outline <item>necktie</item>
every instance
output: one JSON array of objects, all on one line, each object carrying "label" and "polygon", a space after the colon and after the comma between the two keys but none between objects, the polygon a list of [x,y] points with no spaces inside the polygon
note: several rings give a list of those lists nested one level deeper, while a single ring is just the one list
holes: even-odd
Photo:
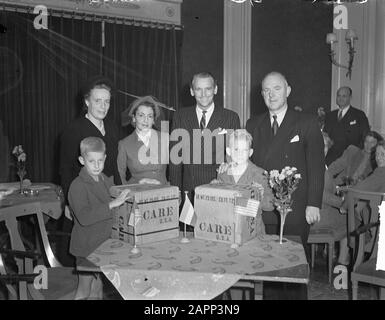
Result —
[{"label": "necktie", "polygon": [[341,110],[343,109],[339,110],[338,115],[338,120],[339,122],[342,118],[342,114],[343,110]]},{"label": "necktie", "polygon": [[277,119],[277,115],[273,115],[273,117],[274,121],[273,119],[272,130],[274,136],[275,136],[277,132],[279,126],[278,125]]},{"label": "necktie", "polygon": [[201,130],[205,129],[206,125],[206,112],[208,111],[202,111],[202,115],[200,123],[200,128]]}]

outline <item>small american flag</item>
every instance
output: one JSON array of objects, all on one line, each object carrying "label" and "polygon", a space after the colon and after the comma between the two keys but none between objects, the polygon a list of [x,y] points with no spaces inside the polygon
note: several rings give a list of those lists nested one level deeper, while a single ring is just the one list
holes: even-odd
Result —
[{"label": "small american flag", "polygon": [[134,227],[138,216],[139,214],[139,209],[135,200],[132,206],[129,218],[128,225]]},{"label": "small american flag", "polygon": [[257,215],[260,203],[260,201],[244,197],[237,197],[236,196],[235,201],[234,213],[246,216],[254,217],[254,219]]}]

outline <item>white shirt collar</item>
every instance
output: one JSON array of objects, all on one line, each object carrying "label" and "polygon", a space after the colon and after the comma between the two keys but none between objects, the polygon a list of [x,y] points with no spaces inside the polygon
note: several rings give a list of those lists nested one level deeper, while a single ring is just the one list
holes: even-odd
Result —
[{"label": "white shirt collar", "polygon": [[[206,117],[206,128],[209,121],[213,113],[215,106],[214,101],[208,109],[207,108]],[[201,118],[203,114],[203,111],[200,107],[196,106],[196,112],[198,120],[198,123],[200,123]]]},{"label": "white shirt collar", "polygon": [[90,120],[93,125],[95,125],[96,128],[100,131],[103,136],[105,135],[105,133],[104,122],[102,121],[101,120],[101,125],[99,125],[100,122],[96,122],[95,120],[90,118],[87,112],[85,115],[85,117],[89,120]]},{"label": "white shirt collar", "polygon": [[[342,109],[342,117],[344,117],[348,111],[350,109],[351,105],[348,105],[348,106]],[[341,110],[339,107],[338,112]]]},{"label": "white shirt collar", "polygon": [[146,148],[149,144],[149,143],[151,136],[152,129],[149,130],[145,133],[144,133],[141,131],[136,130],[137,135],[138,137],[138,141],[142,141],[146,146]]},{"label": "white shirt collar", "polygon": [[270,115],[270,121],[272,126],[273,120],[274,122],[273,115],[277,115],[277,121],[279,126],[280,126],[284,118],[288,108],[287,105],[285,108],[277,112],[273,112],[269,111]]}]

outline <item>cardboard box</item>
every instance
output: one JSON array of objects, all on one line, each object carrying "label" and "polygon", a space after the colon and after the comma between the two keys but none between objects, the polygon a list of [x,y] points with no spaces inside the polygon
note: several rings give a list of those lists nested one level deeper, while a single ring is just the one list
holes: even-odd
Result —
[{"label": "cardboard box", "polygon": [[[113,217],[112,238],[119,239],[134,244],[134,236],[137,245],[160,241],[179,237],[179,188],[174,186],[141,184],[129,185],[113,186],[110,191],[112,197],[116,197],[125,189],[129,188],[132,195],[125,204],[114,210]],[[136,203],[136,214],[133,222],[133,226],[129,225],[129,220],[131,211],[135,211],[134,203]]]},{"label": "cardboard box", "polygon": [[[251,186],[224,184],[207,184],[195,188],[195,197],[194,206],[197,217],[197,221],[194,230],[195,237],[201,239],[223,242],[232,244],[233,243],[240,245],[256,237],[256,219],[254,218],[237,214],[234,214],[234,205],[236,197],[244,197],[261,201],[262,195],[258,188]],[[259,215],[262,209],[259,209]]]}]

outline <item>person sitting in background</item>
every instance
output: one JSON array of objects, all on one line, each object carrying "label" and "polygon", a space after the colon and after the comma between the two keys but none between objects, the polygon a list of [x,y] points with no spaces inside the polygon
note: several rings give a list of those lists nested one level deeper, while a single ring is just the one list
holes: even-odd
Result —
[{"label": "person sitting in background", "polygon": [[[273,202],[273,196],[272,191],[268,183],[267,176],[264,174],[265,170],[254,165],[249,159],[253,153],[253,149],[251,148],[252,142],[252,137],[245,129],[238,129],[229,135],[229,145],[226,149],[226,153],[231,159],[229,166],[222,165],[216,180],[213,180],[212,183],[216,183],[220,182],[224,183],[244,185],[252,185],[264,188],[263,189],[263,196],[261,204],[262,210],[270,211],[274,209]],[[257,214],[257,234],[265,234],[265,229],[261,214]]]},{"label": "person sitting in background", "polygon": [[[320,221],[315,223],[310,229],[315,230],[325,228],[332,229],[337,237],[347,234],[346,216],[340,214],[339,209],[343,202],[343,198],[338,196],[336,193],[337,189],[337,186],[329,170],[327,168],[325,171],[324,184],[324,188],[321,212],[321,217]],[[348,258],[348,252],[347,241],[343,242],[340,242],[340,255],[338,259],[338,264],[347,264]],[[324,151],[326,156],[327,152],[333,143],[327,133],[323,132],[324,144],[325,146]]]},{"label": "person sitting in background", "polygon": [[378,143],[376,147],[375,157],[377,168],[365,179],[361,181],[355,185],[355,189],[357,189],[374,192],[385,192],[385,141],[381,139]]},{"label": "person sitting in background", "polygon": [[[378,133],[374,131],[369,131],[365,136],[363,150],[354,145],[351,145],[346,149],[341,157],[337,159],[328,166],[328,171],[334,178],[337,185],[342,185],[346,183],[355,185],[355,184],[364,179],[375,169],[376,165],[375,156],[377,143],[383,140],[383,137]],[[348,180],[350,181],[343,181]]]},{"label": "person sitting in background", "polygon": [[[114,185],[113,181],[113,177],[107,177],[103,172],[106,156],[106,146],[102,139],[97,137],[87,137],[81,141],[79,161],[83,167],[80,171],[78,177],[74,179],[70,186],[68,196],[69,204],[74,216],[74,224],[71,235],[70,246],[70,253],[76,257],[76,264],[80,265],[84,264],[87,256],[106,240],[110,238],[112,226],[112,209],[118,207],[124,203],[130,190],[128,189],[124,190],[118,197],[111,201],[111,197],[109,191],[110,187]],[[96,298],[101,299],[103,294],[102,287],[102,283],[99,275],[87,274],[81,273],[79,277],[78,287],[75,296],[75,300],[80,299]]]},{"label": "person sitting in background", "polygon": [[[354,186],[354,189],[365,191],[385,193],[385,141],[383,140],[377,143],[375,158],[376,157],[377,168],[365,179],[361,181]],[[355,217],[357,221],[356,225],[361,223],[366,224],[369,222],[370,214],[370,209],[366,201],[359,201],[355,206]],[[345,200],[340,210],[341,213],[347,213],[348,204]],[[370,237],[370,231],[366,234]],[[343,241],[347,242],[347,237]]]},{"label": "person sitting in background", "polygon": [[[120,176],[123,184],[147,183],[152,184],[167,184],[166,173],[169,151],[169,138],[168,133],[155,130],[153,127],[155,120],[160,116],[160,111],[156,101],[150,96],[145,96],[134,101],[128,110],[128,114],[131,119],[131,124],[135,127],[135,131],[123,140],[119,141],[117,163]],[[126,176],[128,168],[131,178],[127,181]]]}]

